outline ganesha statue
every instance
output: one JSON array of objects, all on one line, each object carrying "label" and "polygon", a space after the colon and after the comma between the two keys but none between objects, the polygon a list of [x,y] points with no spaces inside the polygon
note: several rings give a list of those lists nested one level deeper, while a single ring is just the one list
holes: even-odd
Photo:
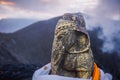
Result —
[{"label": "ganesha statue", "polygon": [[91,76],[93,71],[94,65],[94,61],[92,51],[90,45],[90,38],[88,32],[87,33],[85,22],[83,16],[79,13],[80,14],[75,13],[77,14],[66,13],[68,14],[64,14],[60,20],[58,22],[55,29],[53,44],[52,48],[51,61],[51,74],[54,74],[62,76],[71,77],[84,78],[89,79]]}]

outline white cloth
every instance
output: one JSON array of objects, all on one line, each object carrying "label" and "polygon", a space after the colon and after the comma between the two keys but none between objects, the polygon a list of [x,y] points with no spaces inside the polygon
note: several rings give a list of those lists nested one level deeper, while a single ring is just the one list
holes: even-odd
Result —
[{"label": "white cloth", "polygon": [[[75,78],[67,77],[56,75],[49,75],[49,73],[51,69],[51,63],[48,64],[39,69],[35,71],[33,75],[32,80],[91,80],[92,78],[91,79],[87,79]],[[112,80],[112,75],[108,74],[109,73],[104,73],[100,68],[101,78],[100,80]]]}]

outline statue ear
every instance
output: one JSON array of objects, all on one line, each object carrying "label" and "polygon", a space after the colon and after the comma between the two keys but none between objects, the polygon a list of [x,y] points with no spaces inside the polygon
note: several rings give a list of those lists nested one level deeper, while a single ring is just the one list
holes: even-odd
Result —
[{"label": "statue ear", "polygon": [[84,52],[88,50],[89,50],[90,46],[90,40],[89,35],[82,32],[77,32],[78,39],[77,39],[79,43],[80,46],[81,44],[82,48],[81,47],[80,52]]}]

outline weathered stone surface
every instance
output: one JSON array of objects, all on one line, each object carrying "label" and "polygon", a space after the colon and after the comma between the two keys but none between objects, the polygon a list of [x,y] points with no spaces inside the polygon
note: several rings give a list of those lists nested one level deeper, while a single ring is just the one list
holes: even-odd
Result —
[{"label": "weathered stone surface", "polygon": [[71,77],[89,78],[90,78],[93,70],[93,57],[92,52],[90,46],[90,39],[88,34],[86,30],[85,23],[83,16],[80,14],[64,14],[62,19],[59,20],[56,26],[54,37],[53,45],[52,50],[51,60],[52,66],[52,74],[56,74]]}]

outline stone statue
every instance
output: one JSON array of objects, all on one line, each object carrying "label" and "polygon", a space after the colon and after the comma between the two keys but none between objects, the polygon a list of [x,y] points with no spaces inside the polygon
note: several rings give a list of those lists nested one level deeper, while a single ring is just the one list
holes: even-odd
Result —
[{"label": "stone statue", "polygon": [[89,79],[91,76],[93,71],[93,67],[94,63],[93,56],[90,46],[90,39],[88,34],[86,30],[85,23],[83,16],[80,13],[74,14],[67,13],[62,16],[62,19],[59,20],[56,26],[55,32],[54,34],[54,38],[52,50],[51,59],[51,65],[52,71],[51,69],[51,74],[55,74],[68,77],[73,77],[84,78]]}]

